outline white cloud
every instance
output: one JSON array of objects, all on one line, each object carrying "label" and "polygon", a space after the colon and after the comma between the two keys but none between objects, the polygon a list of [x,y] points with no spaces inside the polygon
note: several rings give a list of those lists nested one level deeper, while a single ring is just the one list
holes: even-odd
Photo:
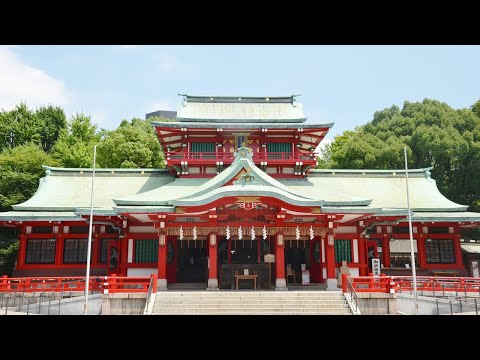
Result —
[{"label": "white cloud", "polygon": [[10,110],[22,101],[26,102],[29,107],[33,108],[37,106],[50,104],[64,106],[68,103],[68,93],[64,81],[56,79],[51,76],[41,69],[35,68],[23,62],[15,53],[12,46],[0,47],[0,109]]},{"label": "white cloud", "polygon": [[96,124],[99,128],[109,128],[110,125],[109,120],[109,116],[106,110],[97,110],[93,111],[91,115],[92,123]]},{"label": "white cloud", "polygon": [[175,110],[175,106],[173,106],[169,100],[163,99],[152,103],[152,105],[148,107],[148,111],[153,112],[153,111],[164,110],[170,110],[174,111]]},{"label": "white cloud", "polygon": [[324,138],[318,146],[316,150],[318,151],[316,152],[320,152],[323,148],[325,148],[326,145],[331,143],[334,140],[329,138]]}]

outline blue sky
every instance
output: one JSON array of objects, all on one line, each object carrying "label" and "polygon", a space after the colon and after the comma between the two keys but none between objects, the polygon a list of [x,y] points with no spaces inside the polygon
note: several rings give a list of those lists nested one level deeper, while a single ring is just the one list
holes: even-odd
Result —
[{"label": "blue sky", "polygon": [[176,94],[211,95],[272,96],[302,94],[297,100],[303,103],[309,123],[336,122],[327,139],[370,121],[376,111],[395,104],[401,107],[404,101],[420,101],[425,98],[439,99],[456,108],[468,107],[480,98],[480,46],[222,46],[102,46],[76,46],[0,46],[0,108],[11,109],[23,99],[31,108],[48,103],[63,106],[69,116],[79,111],[88,114],[99,127],[115,129],[123,118],[144,117],[146,113],[156,110],[174,110],[181,99]]}]

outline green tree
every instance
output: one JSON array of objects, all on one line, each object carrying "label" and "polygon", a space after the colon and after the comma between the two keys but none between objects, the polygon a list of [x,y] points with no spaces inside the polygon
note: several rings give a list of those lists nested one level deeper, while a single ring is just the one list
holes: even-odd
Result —
[{"label": "green tree", "polygon": [[164,168],[164,159],[159,142],[151,125],[150,120],[143,120],[135,118],[130,122],[124,119],[116,130],[108,132],[103,140],[97,145],[97,161],[100,167],[109,168]]},{"label": "green tree", "polygon": [[472,104],[471,111],[478,117],[480,117],[480,100],[478,100],[473,106]]},{"label": "green tree", "polygon": [[66,120],[63,108],[50,105],[41,107],[34,111],[28,108],[26,104],[22,102],[14,109],[10,111],[0,111],[0,151],[6,148],[13,148],[16,146],[28,143],[32,143],[41,144],[42,148],[48,153],[58,138],[60,130],[66,127]]},{"label": "green tree", "polygon": [[26,104],[22,102],[13,110],[9,111],[0,111],[0,151],[7,148],[13,148],[16,146],[31,142],[36,143],[40,143],[41,139],[41,125],[37,117],[33,111],[28,108]]},{"label": "green tree", "polygon": [[19,243],[16,241],[5,248],[0,250],[0,275],[4,275],[11,276],[15,266],[17,260],[18,254],[18,247]]},{"label": "green tree", "polygon": [[480,210],[480,151],[480,100],[469,109],[453,109],[445,103],[429,99],[420,102],[413,103],[406,101],[401,109],[396,106],[375,112],[372,121],[352,131],[347,131],[336,137],[333,142],[325,147],[317,166],[322,168],[391,169],[400,169],[404,167],[403,146],[407,147],[410,168],[428,167],[433,166],[432,175],[442,193],[454,202],[471,205],[472,210]]},{"label": "green tree", "polygon": [[12,209],[11,205],[23,202],[30,198],[38,188],[39,179],[43,176],[45,172],[41,165],[57,166],[60,164],[48,154],[44,152],[40,146],[36,144],[31,143],[18,146],[12,149],[5,149],[0,155],[0,211],[7,211]]},{"label": "green tree", "polygon": [[42,147],[45,152],[49,152],[55,144],[60,134],[61,130],[66,128],[67,124],[66,117],[64,111],[61,107],[55,107],[50,105],[48,106],[42,106],[36,110],[35,114],[40,124],[41,131],[40,133],[41,137],[40,141]]},{"label": "green tree", "polygon": [[87,116],[83,114],[77,114],[68,121],[66,128],[61,129],[59,137],[52,151],[53,156],[61,162],[65,167],[74,168],[91,167],[93,160],[93,146],[98,143],[101,138],[101,132],[98,131],[96,125],[92,124],[90,116]]}]

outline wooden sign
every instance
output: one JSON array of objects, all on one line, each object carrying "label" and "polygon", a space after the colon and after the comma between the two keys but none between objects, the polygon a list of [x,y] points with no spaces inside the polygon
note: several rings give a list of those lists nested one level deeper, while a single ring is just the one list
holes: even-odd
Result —
[{"label": "wooden sign", "polygon": [[375,277],[381,276],[380,275],[380,259],[378,258],[373,258],[372,261],[372,272]]},{"label": "wooden sign", "polygon": [[264,257],[264,263],[274,263],[275,261],[275,255],[273,254],[265,254]]}]

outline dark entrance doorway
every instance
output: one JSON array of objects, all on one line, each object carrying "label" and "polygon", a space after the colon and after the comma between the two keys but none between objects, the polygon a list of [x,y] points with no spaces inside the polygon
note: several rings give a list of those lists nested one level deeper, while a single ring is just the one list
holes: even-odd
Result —
[{"label": "dark entrance doorway", "polygon": [[199,283],[206,282],[208,277],[207,258],[208,254],[208,250],[206,247],[206,241],[202,240],[190,241],[187,240],[183,241],[178,241],[178,246],[177,271],[176,282],[181,283]]},{"label": "dark entrance doorway", "polygon": [[289,240],[285,242],[285,265],[287,280],[288,284],[289,283],[301,284],[302,264],[304,264],[307,270],[309,270],[312,276],[310,249],[310,241],[302,240]]}]

